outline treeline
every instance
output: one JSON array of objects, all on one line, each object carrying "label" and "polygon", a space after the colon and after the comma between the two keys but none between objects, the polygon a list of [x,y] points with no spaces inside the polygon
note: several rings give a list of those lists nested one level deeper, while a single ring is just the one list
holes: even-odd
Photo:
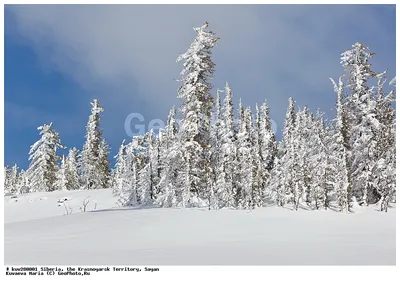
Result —
[{"label": "treeline", "polygon": [[[380,203],[381,211],[387,211],[389,204],[395,201],[395,132],[394,89],[385,93],[386,72],[377,73],[372,70],[369,60],[374,54],[363,44],[357,43],[340,55],[344,73],[337,81],[331,79],[337,98],[335,119],[328,121],[320,110],[313,114],[307,107],[296,109],[295,101],[290,97],[285,121],[282,140],[278,142],[272,129],[268,105],[264,102],[253,111],[241,103],[235,108],[233,104],[233,93],[227,82],[223,90],[217,90],[216,99],[211,95],[212,86],[210,82],[216,69],[211,57],[213,48],[219,39],[210,31],[207,24],[195,29],[197,35],[187,52],[179,56],[177,61],[183,61],[181,85],[177,94],[182,101],[179,126],[175,107],[171,108],[165,128],[157,134],[151,131],[141,136],[135,136],[128,144],[123,141],[117,154],[115,167],[110,170],[109,147],[102,134],[99,122],[103,109],[97,100],[92,101],[92,110],[86,129],[86,141],[81,151],[75,148],[70,149],[68,155],[60,157],[56,153],[58,148],[63,148],[58,133],[53,130],[52,124],[39,127],[41,139],[31,146],[29,159],[31,163],[27,171],[19,170],[17,166],[6,167],[5,192],[22,193],[68,189],[88,189],[111,188],[120,206],[130,206],[156,204],[163,207],[194,207],[250,209],[273,204],[280,206],[291,205],[296,211],[302,203],[312,209],[334,209],[342,211],[352,211],[355,205],[365,205]],[[389,83],[395,86],[395,78]]]}]

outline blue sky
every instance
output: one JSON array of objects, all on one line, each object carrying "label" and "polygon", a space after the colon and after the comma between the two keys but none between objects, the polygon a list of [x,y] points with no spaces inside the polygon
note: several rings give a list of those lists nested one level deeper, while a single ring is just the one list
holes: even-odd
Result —
[{"label": "blue sky", "polygon": [[395,5],[184,5],[180,6],[142,5],[38,5],[34,6],[6,5],[5,10],[5,163],[12,165],[15,161],[21,168],[27,168],[29,147],[39,138],[37,127],[52,121],[56,130],[60,133],[62,142],[68,147],[81,148],[84,141],[85,127],[90,110],[90,101],[97,97],[105,109],[101,124],[106,138],[112,148],[112,156],[116,153],[122,140],[131,138],[125,133],[124,125],[125,119],[130,113],[141,113],[145,118],[144,124],[155,118],[165,120],[171,106],[179,103],[176,94],[182,63],[176,63],[177,56],[186,51],[195,36],[192,27],[199,26],[208,20],[211,29],[221,38],[214,49],[213,58],[216,64],[216,73],[213,81],[214,92],[228,81],[235,96],[236,105],[240,96],[244,105],[254,108],[256,102],[261,103],[266,100],[270,107],[272,119],[277,123],[279,133],[282,129],[288,98],[292,95],[299,107],[308,106],[314,111],[319,107],[330,119],[334,114],[335,97],[328,77],[338,78],[341,74],[340,54],[358,41],[370,47],[377,56],[371,60],[374,71],[388,70],[389,79],[395,75]]}]

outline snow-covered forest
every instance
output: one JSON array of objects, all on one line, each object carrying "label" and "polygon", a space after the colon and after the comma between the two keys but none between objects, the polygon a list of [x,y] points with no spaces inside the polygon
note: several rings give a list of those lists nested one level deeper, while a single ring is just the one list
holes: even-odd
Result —
[{"label": "snow-covered forest", "polygon": [[252,108],[233,104],[234,92],[227,83],[216,91],[211,83],[216,66],[212,59],[212,51],[219,39],[208,27],[208,22],[195,30],[196,36],[188,50],[177,58],[177,62],[183,62],[178,98],[182,100],[182,106],[178,109],[172,106],[167,121],[166,127],[157,134],[151,131],[127,141],[123,140],[115,159],[115,167],[110,167],[110,148],[103,135],[101,124],[101,115],[104,109],[96,98],[91,104],[91,111],[86,128],[86,140],[81,149],[70,148],[67,155],[59,155],[57,149],[66,149],[52,123],[38,127],[40,139],[31,146],[29,153],[30,164],[28,170],[20,170],[17,164],[5,167],[5,194],[17,194],[60,190],[95,189],[112,188],[117,203],[122,206],[134,206],[157,205],[163,207],[205,207],[211,209],[233,208],[238,209],[253,209],[264,206],[289,206],[296,210],[302,205],[308,206],[310,210],[331,209],[341,212],[353,211],[356,205],[379,204],[381,211],[386,211],[395,200],[396,187],[395,154],[395,78],[388,78],[385,71],[372,70],[369,60],[375,55],[367,46],[357,42],[340,56],[343,74],[340,78],[332,78],[332,95],[336,95],[336,117],[329,121],[321,111],[306,108],[298,109],[293,98],[289,99],[281,141],[276,136],[272,129],[267,101]]}]

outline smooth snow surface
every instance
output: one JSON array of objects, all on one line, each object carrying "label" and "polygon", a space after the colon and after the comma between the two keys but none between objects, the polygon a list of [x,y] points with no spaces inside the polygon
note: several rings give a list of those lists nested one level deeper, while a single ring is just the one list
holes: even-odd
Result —
[{"label": "smooth snow surface", "polygon": [[[19,196],[17,203],[9,196],[5,196],[5,264],[10,265],[190,265],[332,265],[395,264],[396,249],[395,226],[395,208],[389,209],[388,213],[378,212],[376,206],[371,206],[365,209],[359,208],[355,214],[343,214],[331,211],[307,211],[302,209],[296,212],[286,208],[271,207],[248,211],[225,210],[211,211],[204,209],[163,209],[159,208],[139,209],[124,209],[114,207],[115,200],[110,189],[102,190],[42,193],[35,193]],[[58,206],[57,201],[64,198],[73,211],[72,215],[65,215],[64,205]],[[87,196],[90,201],[87,207],[89,212],[80,212],[79,207]],[[95,200],[98,206],[93,212]]]}]

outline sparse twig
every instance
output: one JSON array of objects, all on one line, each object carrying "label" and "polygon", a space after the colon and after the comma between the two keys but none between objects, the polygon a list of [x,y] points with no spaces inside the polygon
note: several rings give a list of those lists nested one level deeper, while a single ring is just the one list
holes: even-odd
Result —
[{"label": "sparse twig", "polygon": [[72,209],[69,205],[69,212],[66,205],[64,201],[63,203],[64,207],[66,211],[66,212],[65,216],[66,215],[72,214]]},{"label": "sparse twig", "polygon": [[82,207],[80,207],[80,208],[82,212],[86,212],[87,205],[88,205],[90,201],[87,199],[91,197],[90,196],[86,197],[82,202]]}]

